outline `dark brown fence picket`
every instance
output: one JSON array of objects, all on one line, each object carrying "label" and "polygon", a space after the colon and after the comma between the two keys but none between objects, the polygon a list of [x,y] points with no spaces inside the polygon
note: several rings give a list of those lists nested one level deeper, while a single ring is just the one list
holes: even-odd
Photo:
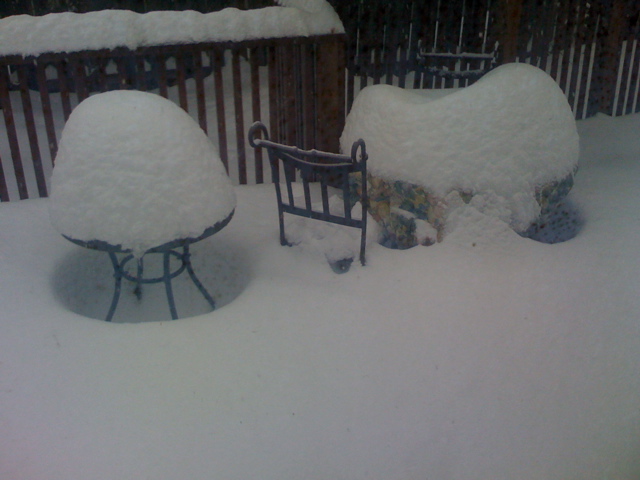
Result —
[{"label": "dark brown fence picket", "polygon": [[[254,121],[262,121],[261,90],[261,84],[260,69],[261,63],[266,65],[266,58],[264,52],[264,48],[260,47],[251,47],[249,52],[251,87],[251,96],[252,116]],[[263,157],[262,150],[258,149],[254,152],[255,158],[254,166],[255,170],[255,180],[258,184],[264,182],[264,178]]]},{"label": "dark brown fence picket", "polygon": [[[0,101],[3,113],[8,144],[9,145],[15,181],[18,193],[20,199],[25,199],[29,197],[22,159],[14,117],[12,104],[9,92],[9,85],[10,81],[7,68],[0,68]],[[6,185],[6,179],[4,172],[4,168],[0,172],[2,175],[2,183]],[[7,192],[2,201],[10,200]]]}]

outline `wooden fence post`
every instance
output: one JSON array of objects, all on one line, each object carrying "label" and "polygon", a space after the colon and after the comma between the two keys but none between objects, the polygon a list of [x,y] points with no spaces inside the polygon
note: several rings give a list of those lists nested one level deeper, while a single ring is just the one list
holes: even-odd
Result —
[{"label": "wooden fence post", "polygon": [[622,40],[627,28],[624,14],[625,6],[625,0],[601,0],[601,18],[602,24],[601,33],[598,40],[599,47],[599,54],[595,62],[593,75],[594,83],[591,93],[592,101],[597,103],[597,111],[613,115],[615,94],[618,72],[619,54],[621,50]]},{"label": "wooden fence post", "polygon": [[508,63],[513,62],[517,59],[518,47],[519,33],[523,7],[523,0],[501,0],[500,4],[501,6],[500,12],[501,18],[498,23],[499,33],[497,36],[502,50],[501,63]]},{"label": "wooden fence post", "polygon": [[317,127],[316,148],[326,151],[335,153],[339,152],[339,140],[345,125],[345,114],[346,84],[345,80],[346,64],[346,36],[336,35],[324,40],[320,40],[317,45],[316,59],[317,83],[317,104],[316,123]]}]

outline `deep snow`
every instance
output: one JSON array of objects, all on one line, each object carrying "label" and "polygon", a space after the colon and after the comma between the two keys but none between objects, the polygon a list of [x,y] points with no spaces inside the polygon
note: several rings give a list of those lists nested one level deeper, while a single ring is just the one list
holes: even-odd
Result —
[{"label": "deep snow", "polygon": [[118,90],[92,96],[83,101],[73,110],[63,130],[51,180],[50,211],[53,226],[62,234],[73,239],[85,241],[99,240],[131,250],[139,257],[149,249],[177,239],[198,237],[208,228],[232,215],[236,202],[233,187],[215,146],[196,122],[175,103],[156,94],[137,91]]},{"label": "deep snow", "polygon": [[[0,204],[0,478],[9,480],[218,479],[303,479],[627,480],[640,478],[640,355],[639,239],[640,115],[612,119],[603,115],[578,123],[582,144],[580,167],[570,198],[586,220],[577,237],[567,242],[549,246],[520,237],[500,223],[473,216],[461,220],[441,244],[400,251],[369,243],[365,268],[355,262],[347,274],[334,275],[317,245],[279,246],[275,195],[270,185],[235,187],[238,201],[235,219],[221,232],[193,247],[195,267],[209,290],[223,296],[222,308],[207,314],[184,286],[176,290],[178,312],[191,318],[140,323],[105,323],[69,310],[100,313],[111,294],[111,280],[97,257],[63,239],[49,224],[47,198]],[[115,314],[136,319],[170,317],[161,293],[149,287],[138,305],[130,289]]]},{"label": "deep snow", "polygon": [[428,91],[406,89],[390,85],[375,85],[364,88],[357,96],[349,113],[341,140],[342,149],[348,152],[353,142],[361,138],[365,139],[369,157],[368,170],[371,174],[392,181],[400,180],[421,186],[448,204],[446,210],[452,210],[455,199],[462,203],[457,192],[473,193],[477,202],[482,195],[493,210],[503,210],[503,215],[519,232],[525,230],[540,214],[540,206],[536,199],[536,188],[566,178],[576,169],[579,156],[579,142],[574,116],[563,92],[551,76],[539,68],[523,63],[510,63],[496,68],[467,88],[449,89],[452,93],[437,99]]}]

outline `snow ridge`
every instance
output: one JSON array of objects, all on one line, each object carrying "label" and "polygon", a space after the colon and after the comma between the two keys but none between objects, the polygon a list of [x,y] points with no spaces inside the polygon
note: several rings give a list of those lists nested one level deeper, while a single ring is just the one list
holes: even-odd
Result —
[{"label": "snow ridge", "polygon": [[157,11],[141,14],[125,10],[107,10],[80,14],[71,12],[50,14],[38,17],[27,15],[18,15],[0,19],[0,55],[36,55],[48,52],[69,52],[126,47],[130,49],[146,46],[222,41],[240,41],[253,39],[310,36],[344,32],[344,28],[338,16],[330,5],[324,0],[280,0],[282,6],[248,10],[226,8],[220,11],[203,14],[195,11]]}]

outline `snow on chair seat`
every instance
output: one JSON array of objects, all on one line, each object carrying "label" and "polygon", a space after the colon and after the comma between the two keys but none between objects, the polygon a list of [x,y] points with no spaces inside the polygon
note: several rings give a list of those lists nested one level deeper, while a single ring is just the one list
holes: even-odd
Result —
[{"label": "snow on chair seat", "polygon": [[[255,122],[250,129],[248,136],[250,145],[254,148],[266,148],[268,152],[273,181],[276,190],[279,216],[280,242],[283,245],[290,245],[285,233],[284,213],[361,229],[359,261],[365,266],[367,212],[367,190],[366,185],[356,191],[352,188],[353,184],[351,178],[355,173],[366,177],[367,152],[364,141],[360,138],[352,144],[350,156],[313,150],[304,150],[270,141],[266,126],[260,122]],[[332,208],[329,196],[329,188],[337,187],[341,191],[342,201],[341,208]],[[297,175],[301,179],[304,192],[304,200],[298,203],[293,193]],[[338,263],[331,262],[333,270],[341,273],[349,269],[351,259],[340,259]],[[317,206],[312,201],[311,184],[316,184],[320,187],[321,205]],[[362,206],[362,212],[359,219],[352,216],[352,209],[358,200]],[[286,193],[281,190],[281,167],[284,174]]]}]

